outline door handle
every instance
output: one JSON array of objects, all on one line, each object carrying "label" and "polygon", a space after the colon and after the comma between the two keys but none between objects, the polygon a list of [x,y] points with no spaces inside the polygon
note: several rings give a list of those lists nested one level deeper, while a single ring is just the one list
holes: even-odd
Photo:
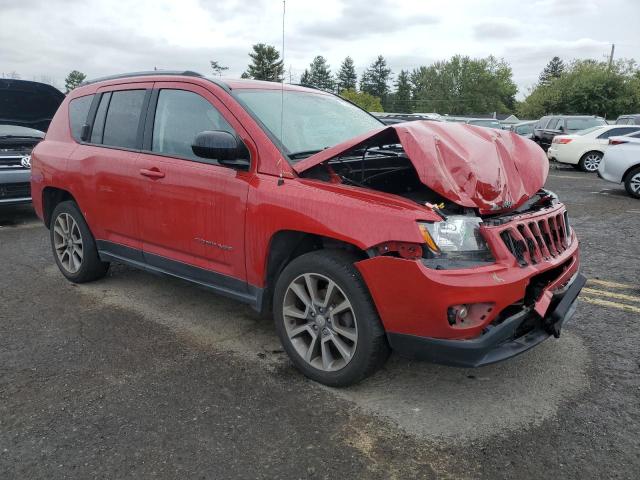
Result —
[{"label": "door handle", "polygon": [[160,170],[155,167],[154,167],[150,169],[140,169],[139,172],[142,176],[145,176],[154,179],[164,178],[165,177],[165,173],[160,171]]}]

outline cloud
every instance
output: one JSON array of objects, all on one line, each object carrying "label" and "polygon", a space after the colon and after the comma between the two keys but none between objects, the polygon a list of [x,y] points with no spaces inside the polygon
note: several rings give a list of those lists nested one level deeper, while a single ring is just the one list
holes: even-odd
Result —
[{"label": "cloud", "polygon": [[[610,51],[610,41],[616,41],[616,58],[637,57],[640,38],[636,24],[640,14],[640,2],[624,0],[534,0],[524,8],[518,3],[501,0],[462,0],[450,2],[439,8],[423,0],[323,0],[319,2],[288,0],[286,7],[286,65],[296,79],[315,55],[325,55],[335,72],[346,55],[352,56],[359,73],[381,53],[396,75],[402,69],[411,69],[459,54],[480,58],[492,54],[511,62],[515,80],[522,90],[535,81],[549,59],[556,55],[568,61],[574,58],[601,58]],[[91,77],[153,68],[194,70],[209,73],[209,60],[216,60],[229,67],[228,76],[238,76],[246,69],[252,44],[263,42],[281,49],[282,0],[135,0],[0,0],[2,27],[0,31],[0,72],[17,72],[25,79],[53,78],[60,88],[67,73],[76,68]]]},{"label": "cloud", "polygon": [[490,18],[477,23],[473,27],[474,35],[478,40],[495,39],[508,39],[515,38],[521,35],[523,29],[522,25],[519,21],[509,18]]},{"label": "cloud", "polygon": [[586,58],[591,58],[602,60],[610,47],[609,43],[588,38],[583,38],[575,40],[549,40],[533,43],[525,42],[515,43],[509,46],[509,51],[504,58],[511,64],[514,75],[514,79],[519,86],[519,96],[526,94],[528,88],[537,82],[540,73],[543,68],[554,56],[558,56],[567,64],[573,59]]},{"label": "cloud", "polygon": [[549,15],[557,15],[564,16],[568,15],[572,16],[577,13],[584,14],[592,14],[597,12],[599,3],[606,8],[610,5],[610,1],[604,0],[599,1],[595,0],[536,0],[531,7],[532,11],[541,12],[545,12]]},{"label": "cloud", "polygon": [[317,37],[343,41],[373,35],[387,34],[406,30],[411,27],[435,25],[439,23],[439,18],[433,15],[420,13],[412,15],[399,15],[395,12],[402,9],[397,8],[388,1],[350,0],[343,5],[341,12],[337,18],[326,20],[309,22],[298,30],[302,35],[310,37]]}]

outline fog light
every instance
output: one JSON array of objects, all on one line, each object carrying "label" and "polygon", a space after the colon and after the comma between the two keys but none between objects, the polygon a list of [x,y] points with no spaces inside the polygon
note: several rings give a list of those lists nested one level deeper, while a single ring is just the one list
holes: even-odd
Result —
[{"label": "fog light", "polygon": [[454,325],[460,322],[464,322],[468,315],[468,310],[467,305],[455,305],[448,308],[448,321],[450,325]]}]

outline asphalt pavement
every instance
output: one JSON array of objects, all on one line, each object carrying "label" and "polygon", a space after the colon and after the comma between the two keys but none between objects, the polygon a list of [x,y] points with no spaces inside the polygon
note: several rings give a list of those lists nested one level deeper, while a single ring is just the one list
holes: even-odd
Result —
[{"label": "asphalt pavement", "polygon": [[558,193],[569,209],[570,219],[580,239],[583,271],[589,279],[576,314],[558,340],[552,339],[513,360],[478,369],[459,369],[409,361],[393,355],[382,371],[355,387],[338,390],[316,385],[295,371],[280,348],[271,322],[260,318],[247,307],[174,279],[152,275],[114,264],[105,280],[77,286],[65,281],[54,264],[46,230],[27,207],[0,208],[0,479],[109,478],[284,478],[520,478],[640,478],[640,228],[640,202],[627,197],[622,188],[572,169],[553,169],[546,186]]}]

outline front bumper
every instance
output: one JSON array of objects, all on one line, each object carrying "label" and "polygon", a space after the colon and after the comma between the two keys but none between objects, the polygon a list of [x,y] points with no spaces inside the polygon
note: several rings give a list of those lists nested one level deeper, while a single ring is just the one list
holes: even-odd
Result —
[{"label": "front bumper", "polygon": [[539,316],[533,309],[526,309],[507,318],[497,326],[491,326],[479,337],[468,340],[453,340],[429,338],[388,332],[387,337],[392,349],[401,355],[442,364],[460,367],[478,367],[498,362],[515,356],[537,345],[552,335],[558,339],[563,324],[571,318],[575,312],[578,294],[586,282],[586,278],[578,273],[563,289],[554,292],[552,302],[544,318]]},{"label": "front bumper", "polygon": [[0,206],[5,205],[16,205],[31,202],[30,181],[30,170],[22,169],[14,170],[0,170]]}]

